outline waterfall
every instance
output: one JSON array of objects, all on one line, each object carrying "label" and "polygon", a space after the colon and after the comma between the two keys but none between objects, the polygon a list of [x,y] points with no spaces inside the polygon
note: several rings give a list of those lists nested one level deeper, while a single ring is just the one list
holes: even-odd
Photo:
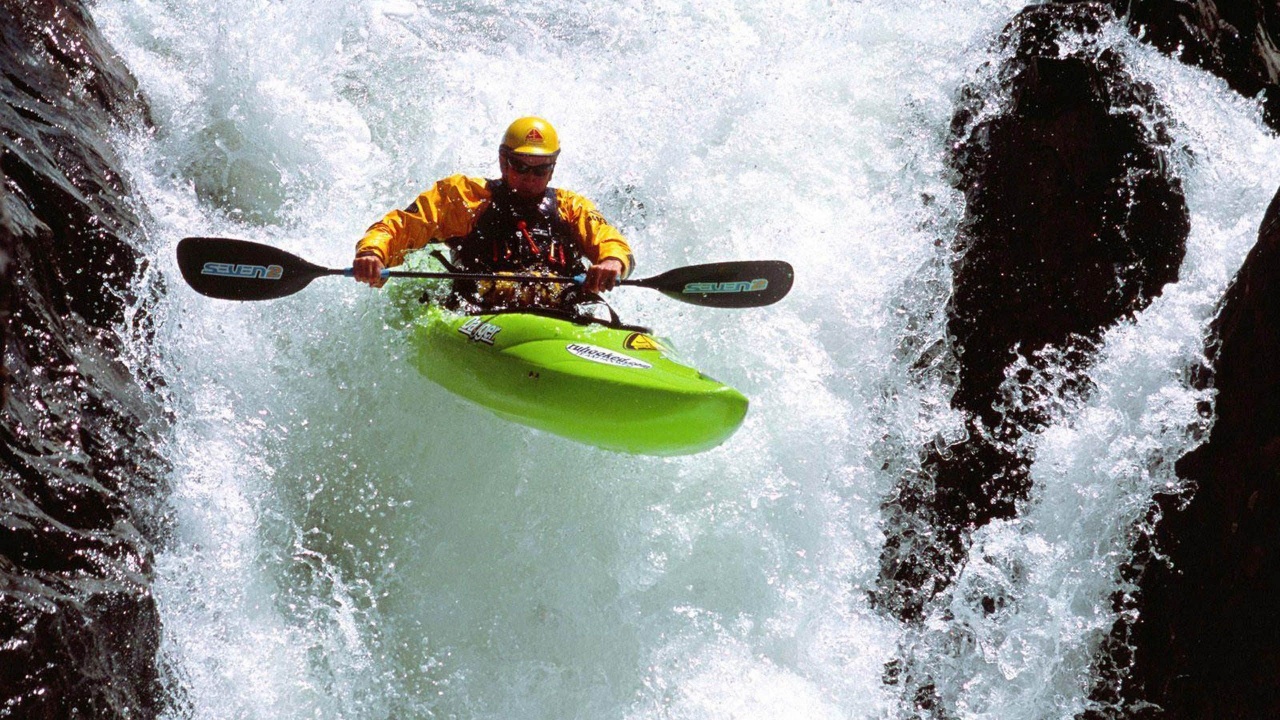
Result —
[{"label": "waterfall", "polygon": [[[164,627],[162,659],[179,718],[871,718],[912,716],[914,699],[897,672],[925,675],[954,718],[1070,718],[1087,707],[1092,656],[1115,620],[1110,598],[1153,495],[1177,483],[1171,464],[1201,439],[1203,394],[1187,382],[1217,302],[1250,247],[1280,171],[1280,153],[1254,105],[1217,80],[1115,32],[1114,47],[1168,108],[1193,227],[1179,280],[1133,320],[1110,329],[1088,374],[1096,389],[1033,436],[1032,496],[1016,518],[983,527],[954,586],[920,625],[906,625],[872,608],[886,519],[880,507],[924,446],[962,434],[942,364],[917,361],[945,343],[951,239],[965,208],[945,163],[956,94],[993,55],[990,39],[1025,3],[1016,0],[747,3],[374,0],[100,0],[92,12],[152,103],[154,133],[118,139],[149,220],[142,242],[171,291],[157,312],[156,340],[176,424],[162,451],[172,461],[172,538],[158,553],[155,591]],[[364,228],[444,175],[495,176],[500,133],[515,116],[538,113],[556,123],[564,149],[553,183],[586,194],[631,241],[643,277],[680,264],[776,257],[796,266],[796,287],[783,303],[759,310],[712,311],[621,288],[610,296],[623,318],[653,327],[699,369],[742,390],[753,402],[744,427],[722,447],[696,456],[659,459],[612,454],[512,424],[456,398],[417,375],[387,294],[335,278],[279,301],[237,304],[200,297],[181,284],[173,254],[181,236],[232,236],[270,243],[324,265],[344,266]]]}]

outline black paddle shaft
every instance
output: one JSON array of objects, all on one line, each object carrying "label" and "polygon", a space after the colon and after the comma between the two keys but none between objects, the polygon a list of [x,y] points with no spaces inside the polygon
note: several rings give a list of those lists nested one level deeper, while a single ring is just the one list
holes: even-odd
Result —
[{"label": "black paddle shaft", "polygon": [[[299,292],[319,276],[351,275],[351,269],[334,269],[318,266],[283,250],[254,242],[229,238],[190,237],[180,240],[177,249],[179,268],[186,282],[199,293],[215,298],[245,301],[275,299]],[[651,278],[623,281],[619,284],[655,289],[675,299],[701,306],[729,308],[759,307],[775,303],[788,293],[795,276],[790,265],[782,261],[766,260],[717,263],[676,268]],[[581,283],[583,278],[467,273],[392,271],[384,270],[384,277],[484,280],[570,284]]]}]

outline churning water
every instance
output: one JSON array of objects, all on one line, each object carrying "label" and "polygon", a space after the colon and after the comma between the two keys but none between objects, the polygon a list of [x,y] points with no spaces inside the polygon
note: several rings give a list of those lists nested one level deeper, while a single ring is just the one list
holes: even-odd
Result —
[{"label": "churning water", "polygon": [[[868,0],[860,2],[362,0],[100,0],[93,13],[139,79],[154,109],[155,132],[121,140],[150,219],[142,243],[171,290],[156,316],[159,353],[177,425],[165,451],[173,462],[173,540],[159,553],[157,586],[175,718],[892,718],[912,715],[910,683],[886,684],[887,662],[931,683],[956,718],[1068,718],[1086,706],[1091,654],[1114,620],[1108,599],[1153,492],[1176,481],[1170,465],[1193,444],[1198,395],[1185,384],[1216,302],[1243,258],[1280,175],[1280,153],[1251,103],[1231,96],[1224,84],[1114,33],[1114,43],[1170,109],[1194,227],[1180,280],[1135,321],[1112,330],[1090,374],[1098,390],[1035,437],[1034,494],[1020,518],[982,529],[960,579],[924,625],[908,627],[871,609],[885,522],[879,507],[924,446],[959,432],[942,377],[915,360],[944,337],[950,239],[964,206],[943,165],[954,96],[989,58],[989,39],[1025,4],[1016,0]],[[794,292],[775,307],[734,312],[691,307],[636,288],[612,293],[623,317],[655,327],[703,371],[738,387],[753,400],[745,426],[720,449],[692,457],[660,459],[613,455],[502,421],[429,384],[414,371],[388,293],[329,278],[288,299],[243,305],[198,297],[180,281],[173,255],[180,236],[225,235],[271,243],[325,265],[345,266],[364,227],[445,174],[494,175],[500,132],[523,113],[551,118],[565,146],[555,183],[587,194],[632,241],[643,277],[677,265],[741,258],[785,258],[798,270]],[[977,599],[995,595],[1002,609],[985,615]]]}]

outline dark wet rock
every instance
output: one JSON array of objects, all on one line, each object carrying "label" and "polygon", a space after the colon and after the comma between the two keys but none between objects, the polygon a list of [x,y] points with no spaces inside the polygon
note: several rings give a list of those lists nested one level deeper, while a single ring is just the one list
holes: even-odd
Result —
[{"label": "dark wet rock", "polygon": [[1280,718],[1280,697],[1275,684],[1280,674],[1280,617],[1275,608],[1280,592],[1280,388],[1280,192],[1265,214],[1258,240],[1232,284],[1211,327],[1207,353],[1211,359],[1215,420],[1207,442],[1178,461],[1177,474],[1191,484],[1187,496],[1161,498],[1153,514],[1155,529],[1150,548],[1139,548],[1134,569],[1138,585],[1136,596],[1122,598],[1134,613],[1121,618],[1104,653],[1096,699],[1113,710],[1093,717],[1128,717],[1137,714],[1181,719]]},{"label": "dark wet rock", "polygon": [[1266,121],[1274,128],[1280,128],[1280,5],[1273,0],[1112,0],[1112,4],[1124,18],[1134,34],[1166,53],[1205,69],[1226,80],[1230,87],[1249,98],[1261,97]]},{"label": "dark wet rock", "polygon": [[1024,435],[1042,428],[1053,409],[1078,399],[1088,391],[1085,370],[1097,342],[1108,328],[1147,306],[1178,273],[1190,222],[1180,182],[1171,172],[1164,116],[1150,88],[1132,80],[1119,56],[1101,44],[1100,33],[1115,18],[1108,7],[1099,3],[1052,3],[1028,7],[1009,25],[998,39],[1007,60],[966,91],[953,122],[953,167],[968,204],[955,244],[954,291],[948,309],[948,330],[953,345],[956,383],[951,405],[969,417],[967,438],[958,444],[940,443],[928,452],[918,477],[910,477],[886,509],[890,519],[877,602],[904,619],[919,619],[928,600],[949,584],[974,529],[994,519],[1012,517],[1029,492],[1029,453],[1020,443]]},{"label": "dark wet rock", "polygon": [[4,260],[0,299],[7,390],[0,419],[0,715],[28,718],[134,718],[155,716],[160,706],[156,662],[160,623],[150,594],[151,542],[160,533],[154,504],[164,464],[153,448],[165,422],[146,376],[146,361],[128,358],[120,332],[129,308],[133,330],[143,332],[146,305],[131,290],[144,260],[126,240],[139,223],[106,138],[114,127],[144,127],[147,115],[131,76],[110,53],[79,0],[0,0],[0,247]]}]

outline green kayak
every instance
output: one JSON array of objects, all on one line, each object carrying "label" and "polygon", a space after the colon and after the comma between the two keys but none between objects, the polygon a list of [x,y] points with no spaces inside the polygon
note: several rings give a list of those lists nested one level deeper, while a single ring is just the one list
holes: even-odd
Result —
[{"label": "green kayak", "polygon": [[421,314],[414,319],[411,331],[416,365],[425,376],[450,391],[490,410],[504,418],[594,446],[627,453],[651,455],[691,454],[716,447],[732,435],[744,420],[749,401],[740,392],[674,360],[667,343],[638,328],[583,320],[552,312],[528,311],[465,315],[423,304]]}]

